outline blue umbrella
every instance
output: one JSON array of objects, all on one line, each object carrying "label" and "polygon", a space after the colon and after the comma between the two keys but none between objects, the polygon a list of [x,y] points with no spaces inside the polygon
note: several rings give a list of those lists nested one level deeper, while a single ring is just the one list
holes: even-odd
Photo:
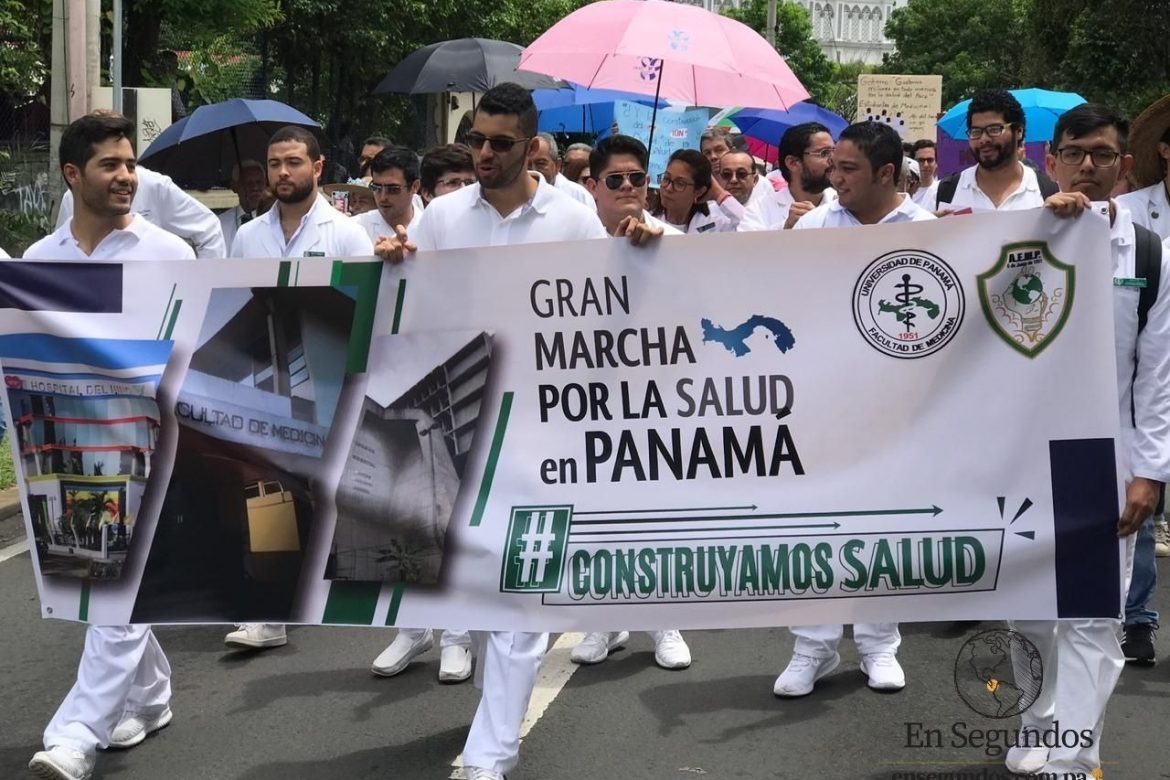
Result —
[{"label": "blue umbrella", "polygon": [[[566,88],[533,90],[532,96],[538,110],[539,128],[542,132],[563,133],[581,133],[598,134],[607,132],[612,124],[614,113],[614,103],[623,99],[649,106],[654,104],[653,97],[614,90],[592,89],[571,83]],[[666,100],[659,100],[659,107],[667,105]]]},{"label": "blue umbrella", "polygon": [[[1026,137],[1035,141],[1052,139],[1057,119],[1066,111],[1087,101],[1077,93],[1058,92],[1035,88],[1009,90],[1020,103],[1024,110],[1026,122]],[[964,100],[953,107],[938,121],[938,127],[950,137],[957,140],[966,140],[967,113],[971,100]]]},{"label": "blue umbrella", "polygon": [[817,122],[828,127],[831,134],[835,138],[849,123],[837,114],[811,103],[802,102],[794,105],[787,111],[768,109],[743,109],[729,115],[728,119],[736,125],[745,136],[755,138],[773,146],[777,145],[785,132],[793,126],[810,122]]},{"label": "blue umbrella", "polygon": [[157,137],[138,160],[148,168],[167,175],[183,186],[203,189],[220,185],[230,180],[232,168],[244,159],[264,160],[269,139],[275,131],[287,125],[303,126],[323,141],[321,126],[309,117],[285,104],[275,100],[248,100],[239,98],[199,107],[189,116],[171,125]]}]

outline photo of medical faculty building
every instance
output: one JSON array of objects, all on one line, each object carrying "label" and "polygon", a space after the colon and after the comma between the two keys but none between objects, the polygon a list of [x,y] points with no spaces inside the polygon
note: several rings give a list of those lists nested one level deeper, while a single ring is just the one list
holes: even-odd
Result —
[{"label": "photo of medical faculty building", "polygon": [[29,507],[42,574],[100,579],[120,578],[160,432],[158,405],[150,396],[103,396],[93,397],[38,393],[11,386],[21,380],[9,377],[8,400],[12,408],[17,444],[28,490]]}]

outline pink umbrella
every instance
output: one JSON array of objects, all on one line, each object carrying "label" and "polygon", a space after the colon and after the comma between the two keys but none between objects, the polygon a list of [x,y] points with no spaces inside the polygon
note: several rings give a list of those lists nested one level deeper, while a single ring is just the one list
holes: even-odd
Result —
[{"label": "pink umbrella", "polygon": [[628,91],[698,106],[738,106],[787,110],[793,104],[810,97],[779,53],[757,33],[741,23],[697,7],[663,0],[604,0],[586,5],[559,21],[523,51],[518,69],[547,74],[588,87]]}]

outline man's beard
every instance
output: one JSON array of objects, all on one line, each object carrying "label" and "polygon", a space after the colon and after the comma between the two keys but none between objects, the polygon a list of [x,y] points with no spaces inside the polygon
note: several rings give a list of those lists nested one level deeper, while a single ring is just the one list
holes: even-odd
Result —
[{"label": "man's beard", "polygon": [[1001,145],[997,144],[993,147],[997,153],[993,158],[987,159],[983,156],[982,150],[979,151],[976,158],[979,166],[987,170],[991,170],[998,169],[1005,166],[1009,161],[1015,159],[1015,150],[1014,146],[1006,149]]},{"label": "man's beard", "polygon": [[820,194],[830,187],[830,184],[827,171],[818,177],[814,177],[806,170],[802,170],[801,175],[801,186],[804,191],[810,194]]},{"label": "man's beard", "polygon": [[485,189],[502,189],[514,183],[519,176],[523,175],[527,175],[527,162],[526,158],[522,157],[510,167],[506,168],[498,168],[497,173],[492,179],[486,180],[480,179],[479,183]]},{"label": "man's beard", "polygon": [[314,182],[310,181],[302,185],[295,184],[291,192],[285,193],[281,191],[279,183],[277,186],[274,193],[277,200],[283,203],[290,204],[295,204],[303,202],[312,195],[314,188]]}]

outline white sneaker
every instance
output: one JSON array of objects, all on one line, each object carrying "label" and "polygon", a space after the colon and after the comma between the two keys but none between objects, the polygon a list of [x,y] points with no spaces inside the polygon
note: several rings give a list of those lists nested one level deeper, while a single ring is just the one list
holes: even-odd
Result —
[{"label": "white sneaker", "polygon": [[49,750],[37,752],[30,761],[28,767],[31,772],[38,777],[50,780],[90,780],[96,759],[74,749],[62,746],[53,746]]},{"label": "white sneaker", "polygon": [[1155,551],[1156,557],[1170,557],[1170,525],[1164,515],[1160,515],[1155,518],[1154,530],[1155,538]]},{"label": "white sneaker", "polygon": [[475,767],[464,767],[467,780],[507,780],[506,776],[496,771]]},{"label": "white sneaker", "polygon": [[453,645],[441,648],[440,665],[438,676],[439,682],[452,683],[464,682],[472,675],[472,654],[469,648],[459,645]]},{"label": "white sneaker", "polygon": [[374,661],[371,666],[371,671],[376,675],[386,677],[394,676],[402,672],[413,659],[429,650],[433,647],[433,635],[431,630],[427,629],[420,635],[411,635],[401,630],[393,641]]},{"label": "white sneaker", "polygon": [[871,689],[879,691],[897,691],[903,689],[906,684],[904,673],[894,653],[886,652],[863,655],[861,659],[861,669],[868,677],[868,685]]},{"label": "white sneaker", "polygon": [[693,660],[688,646],[678,630],[652,632],[655,648],[655,661],[658,666],[665,669],[676,670],[688,668]]},{"label": "white sneaker", "polygon": [[227,634],[224,641],[229,646],[262,649],[282,646],[287,644],[287,636],[284,624],[241,624],[237,630]]},{"label": "white sneaker", "polygon": [[570,659],[573,663],[583,664],[595,664],[603,662],[612,651],[619,649],[629,640],[629,631],[620,632],[596,632],[587,634],[583,640],[571,650]]},{"label": "white sneaker", "polygon": [[126,712],[112,733],[108,748],[124,749],[136,746],[141,743],[151,734],[169,725],[173,718],[173,713],[168,704],[161,711],[154,715],[132,712]]},{"label": "white sneaker", "polygon": [[781,697],[800,697],[811,693],[817,681],[837,668],[840,662],[840,656],[837,652],[827,658],[820,659],[800,653],[795,653],[788,665],[775,681],[774,694]]},{"label": "white sneaker", "polygon": [[1027,775],[1038,774],[1048,763],[1049,749],[1045,747],[1022,747],[1018,746],[1010,748],[1005,757],[1005,764],[1008,770],[1014,774]]}]

